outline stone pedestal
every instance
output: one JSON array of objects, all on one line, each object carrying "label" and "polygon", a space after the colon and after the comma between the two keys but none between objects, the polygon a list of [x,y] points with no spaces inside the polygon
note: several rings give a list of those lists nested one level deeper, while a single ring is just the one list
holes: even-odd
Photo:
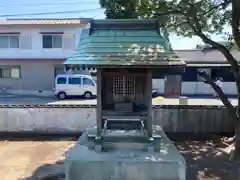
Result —
[{"label": "stone pedestal", "polygon": [[95,130],[88,131],[83,134],[73,148],[69,151],[66,162],[66,180],[137,180],[185,180],[186,164],[184,159],[161,129],[159,129],[153,133],[156,133],[162,136],[160,150],[154,152],[150,152],[140,143],[131,142],[111,143],[105,146],[105,149],[101,152],[97,152],[92,148],[93,142],[88,141],[88,133]]}]

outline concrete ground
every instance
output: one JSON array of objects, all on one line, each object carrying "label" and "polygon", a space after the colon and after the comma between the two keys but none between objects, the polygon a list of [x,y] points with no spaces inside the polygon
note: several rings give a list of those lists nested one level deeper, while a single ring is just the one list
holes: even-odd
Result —
[{"label": "concrete ground", "polygon": [[[56,161],[65,157],[65,152],[71,147],[74,142],[73,139],[69,139],[63,138],[65,139],[51,140],[53,141],[47,140],[41,141],[39,140],[21,139],[13,141],[11,140],[0,140],[0,157],[1,161],[0,168],[0,180],[42,180],[39,176],[44,176],[42,175],[55,172],[64,171],[58,165],[56,168]],[[225,142],[203,141],[183,141],[175,143],[177,147],[186,159],[187,167],[187,180],[239,180],[240,178],[239,164],[228,161],[228,155],[224,152],[227,146]],[[43,180],[59,180],[58,178],[47,178]]]},{"label": "concrete ground", "polygon": [[[20,96],[16,97],[0,97],[0,104],[83,104],[92,105],[96,104],[96,99],[89,100],[83,99],[79,99],[81,98],[76,99],[58,100],[57,98],[53,97],[29,97]],[[188,104],[191,105],[223,105],[221,101],[217,99],[209,98],[189,98],[188,100]],[[171,98],[162,99],[162,98],[159,100],[155,98],[153,100],[153,104],[156,105],[160,104],[173,105],[178,105],[179,103],[179,99],[175,98]],[[237,99],[230,99],[231,101],[234,105],[237,104]]]}]

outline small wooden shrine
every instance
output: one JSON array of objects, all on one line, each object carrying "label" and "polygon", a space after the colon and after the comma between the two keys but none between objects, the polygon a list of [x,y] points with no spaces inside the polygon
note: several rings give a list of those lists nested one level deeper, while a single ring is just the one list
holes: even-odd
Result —
[{"label": "small wooden shrine", "polygon": [[92,20],[90,23],[90,28],[83,30],[79,45],[74,56],[68,59],[64,64],[79,64],[90,67],[97,67],[97,126],[96,133],[88,135],[89,139],[95,142],[95,148],[102,151],[104,148],[104,142],[123,142],[127,141],[144,143],[148,144],[150,150],[158,147],[154,145],[159,143],[160,137],[153,134],[152,123],[152,75],[153,71],[160,71],[173,74],[180,74],[184,69],[185,63],[178,58],[169,45],[161,35],[159,29],[161,28],[160,23],[156,20]]}]

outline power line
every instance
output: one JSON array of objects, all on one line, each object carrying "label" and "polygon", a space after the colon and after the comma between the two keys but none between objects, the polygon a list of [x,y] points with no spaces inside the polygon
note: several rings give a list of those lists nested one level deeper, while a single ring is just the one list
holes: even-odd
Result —
[{"label": "power line", "polygon": [[63,1],[64,2],[53,3],[55,4],[45,3],[37,3],[33,4],[35,3],[29,4],[20,4],[6,5],[0,4],[0,7],[4,7],[8,8],[13,7],[26,7],[41,6],[56,6],[63,5],[82,4],[98,4],[97,0],[96,2],[92,1],[86,1],[78,2],[74,1],[70,2],[72,1],[68,2],[70,1],[67,2]]},{"label": "power line", "polygon": [[81,13],[91,11],[105,10],[101,8],[94,8],[96,9],[92,9],[78,10],[67,11],[51,12],[45,12],[33,13],[17,14],[10,14],[0,15],[0,17],[9,17],[24,16],[31,16],[40,15],[44,15],[59,14],[64,14],[77,13]]}]

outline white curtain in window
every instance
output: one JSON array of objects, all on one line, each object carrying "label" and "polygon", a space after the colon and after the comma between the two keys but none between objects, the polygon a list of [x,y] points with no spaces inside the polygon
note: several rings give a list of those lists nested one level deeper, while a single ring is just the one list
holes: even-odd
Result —
[{"label": "white curtain in window", "polygon": [[9,37],[7,36],[0,36],[0,48],[8,48],[9,46]]},{"label": "white curtain in window", "polygon": [[19,48],[19,36],[9,36],[10,46],[10,48]]},{"label": "white curtain in window", "polygon": [[20,76],[20,69],[16,67],[17,68],[11,68],[11,78],[19,78]]},{"label": "white curtain in window", "polygon": [[53,48],[62,48],[62,35],[54,35],[53,38],[53,43],[52,41],[53,45]]}]

